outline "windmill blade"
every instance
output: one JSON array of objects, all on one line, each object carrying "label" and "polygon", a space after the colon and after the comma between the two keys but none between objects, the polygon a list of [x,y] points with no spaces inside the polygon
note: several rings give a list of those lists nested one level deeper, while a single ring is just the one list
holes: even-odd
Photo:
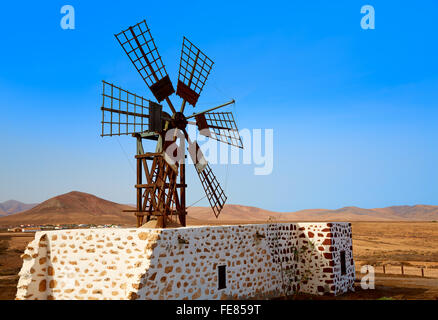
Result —
[{"label": "windmill blade", "polygon": [[132,26],[116,35],[115,36],[125,52],[157,100],[159,102],[166,100],[174,113],[175,111],[168,97],[175,92],[174,88],[168,75],[146,21],[145,20],[133,26]]},{"label": "windmill blade", "polygon": [[149,113],[150,105],[156,105],[155,103],[142,97],[109,83],[103,80],[103,89],[102,94],[103,100],[101,109],[102,111],[102,131],[101,136],[113,136],[128,135],[148,131],[149,127]]},{"label": "windmill blade", "polygon": [[211,138],[224,143],[243,149],[243,144],[232,113],[230,112],[208,112],[206,113],[202,113],[195,116],[196,121],[200,134]]},{"label": "windmill blade", "polygon": [[205,167],[206,167],[208,163],[204,157],[202,152],[199,146],[196,141],[192,142],[185,128],[182,131],[186,140],[188,144],[188,149],[189,153],[198,173],[203,171]]},{"label": "windmill blade", "polygon": [[203,154],[197,142],[191,142],[191,141],[186,133],[186,131],[184,131],[185,135],[186,135],[186,139],[188,142],[189,148],[188,146],[189,153],[194,164],[197,172],[200,173],[207,167],[208,163],[203,155]]},{"label": "windmill blade", "polygon": [[218,217],[227,199],[227,197],[224,192],[217,180],[216,177],[208,164],[202,172],[197,171],[199,177],[208,199],[211,207],[216,217]]},{"label": "windmill blade", "polygon": [[183,112],[185,103],[186,101],[194,107],[206,82],[208,76],[214,63],[211,59],[210,59],[197,47],[191,43],[188,39],[184,37],[181,53],[179,72],[177,88],[176,94],[184,100],[181,110]]},{"label": "windmill blade", "polygon": [[183,132],[189,145],[189,153],[192,159],[204,190],[209,201],[211,207],[216,217],[218,217],[227,199],[227,198],[216,177],[212,171],[208,163],[205,159],[199,146],[196,141],[192,143],[185,129]]}]

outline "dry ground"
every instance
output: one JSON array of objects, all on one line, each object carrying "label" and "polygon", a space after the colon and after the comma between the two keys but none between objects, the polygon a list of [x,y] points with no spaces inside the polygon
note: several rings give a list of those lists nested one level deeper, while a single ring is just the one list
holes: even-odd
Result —
[{"label": "dry ground", "polygon": [[326,296],[320,296],[300,295],[289,297],[287,299],[308,300],[379,300],[438,300],[438,279],[434,278],[422,278],[411,276],[385,275],[381,274],[376,274],[375,283],[375,289],[361,289],[360,280],[362,276],[359,272],[355,284],[355,292],[350,292],[336,297]]},{"label": "dry ground", "polygon": [[34,233],[0,233],[0,299],[14,299],[16,291],[16,285],[18,281],[18,273],[20,270],[22,262],[20,255],[23,253],[26,246],[34,237]]},{"label": "dry ground", "polygon": [[[362,290],[358,281],[356,285],[356,292],[347,294],[336,298],[343,299],[438,299],[438,223],[432,222],[353,222],[353,252],[357,267],[357,278],[361,279],[360,264],[371,264],[376,265],[376,290]],[[14,299],[18,279],[17,275],[21,267],[21,261],[20,256],[24,250],[27,243],[33,239],[34,234],[10,233],[0,233],[0,299]],[[386,269],[390,274],[382,275],[381,263],[389,264]],[[400,263],[405,263],[405,276],[400,275]],[[297,298],[312,299],[328,299],[328,297],[317,297],[303,296]],[[426,267],[425,271],[425,278],[419,277],[421,271],[420,266]]]},{"label": "dry ground", "polygon": [[358,222],[352,222],[353,237],[353,250],[355,260],[357,264],[370,264],[377,265],[376,272],[382,272],[381,264],[387,264],[386,271],[390,273],[400,274],[400,263],[404,264],[405,273],[411,275],[421,275],[421,271],[420,267],[424,267],[424,275],[438,278],[438,222],[392,222],[388,223]]}]

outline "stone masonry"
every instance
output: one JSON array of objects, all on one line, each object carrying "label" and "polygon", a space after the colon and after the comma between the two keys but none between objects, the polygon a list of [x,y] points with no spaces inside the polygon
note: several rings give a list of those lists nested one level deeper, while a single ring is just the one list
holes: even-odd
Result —
[{"label": "stone masonry", "polygon": [[217,226],[206,226],[169,229],[80,229],[37,232],[33,241],[29,243],[23,255],[23,264],[17,289],[16,299],[232,299],[267,298],[299,292],[321,295],[325,294],[338,295],[353,289],[355,270],[352,252],[351,223],[281,223]]}]

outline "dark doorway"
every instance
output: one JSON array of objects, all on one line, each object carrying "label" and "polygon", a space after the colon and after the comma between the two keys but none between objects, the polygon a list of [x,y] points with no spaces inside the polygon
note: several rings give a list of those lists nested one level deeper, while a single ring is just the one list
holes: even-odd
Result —
[{"label": "dark doorway", "polygon": [[226,266],[218,266],[218,290],[226,288]]},{"label": "dark doorway", "polygon": [[341,275],[345,275],[346,273],[346,264],[345,251],[340,251],[340,257],[341,271]]}]

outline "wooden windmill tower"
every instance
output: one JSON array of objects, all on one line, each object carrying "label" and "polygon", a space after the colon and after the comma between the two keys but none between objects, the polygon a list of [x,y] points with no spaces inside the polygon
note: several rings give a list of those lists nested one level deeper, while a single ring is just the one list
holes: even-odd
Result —
[{"label": "wooden windmill tower", "polygon": [[[182,46],[176,94],[183,100],[179,111],[177,111],[169,98],[175,91],[145,20],[115,35],[119,43],[150,90],[158,103],[146,99],[107,82],[103,81],[102,126],[102,136],[131,135],[137,139],[137,182],[135,186],[137,193],[137,208],[131,211],[137,216],[137,227],[152,219],[158,219],[157,227],[164,227],[171,221],[179,220],[181,226],[186,226],[186,216],[185,145],[187,140],[188,150],[214,214],[218,217],[227,199],[196,141],[191,141],[186,130],[187,124],[196,125],[201,135],[241,148],[243,147],[232,112],[211,112],[234,103],[234,100],[213,108],[187,116],[183,115],[187,103],[195,107],[214,62],[206,56],[201,50],[184,37]],[[156,140],[157,144],[154,152],[144,152],[142,139]],[[167,103],[171,113],[163,112],[162,100]]]}]

